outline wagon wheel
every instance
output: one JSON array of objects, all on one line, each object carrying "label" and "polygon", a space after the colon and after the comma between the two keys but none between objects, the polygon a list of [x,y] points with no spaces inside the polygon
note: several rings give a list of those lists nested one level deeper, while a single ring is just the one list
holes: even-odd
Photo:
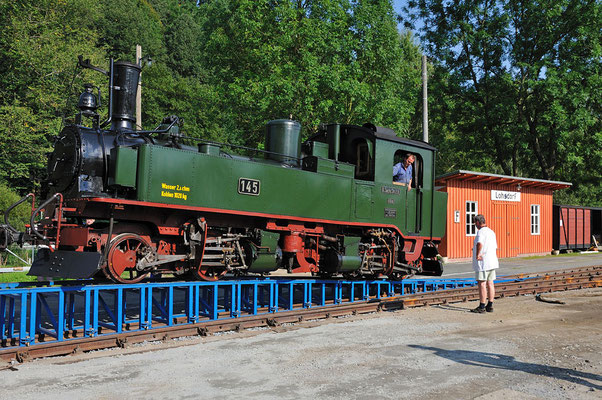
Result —
[{"label": "wagon wheel", "polygon": [[128,233],[123,233],[114,238],[109,245],[109,249],[107,257],[107,262],[104,269],[105,275],[110,279],[118,283],[123,283],[127,284],[138,283],[150,275],[150,273],[141,271],[136,268],[137,263],[155,251],[148,242],[139,235]]}]

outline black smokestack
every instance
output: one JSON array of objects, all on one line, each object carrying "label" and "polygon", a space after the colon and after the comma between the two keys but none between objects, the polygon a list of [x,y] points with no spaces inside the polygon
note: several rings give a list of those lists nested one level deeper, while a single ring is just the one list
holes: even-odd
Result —
[{"label": "black smokestack", "polygon": [[136,118],[136,97],[141,69],[139,65],[126,62],[120,61],[114,63],[113,101],[113,108],[111,129],[123,129],[134,130]]}]

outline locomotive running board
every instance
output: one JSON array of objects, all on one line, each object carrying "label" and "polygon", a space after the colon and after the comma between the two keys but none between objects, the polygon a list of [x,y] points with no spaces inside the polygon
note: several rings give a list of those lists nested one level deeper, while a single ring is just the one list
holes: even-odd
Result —
[{"label": "locomotive running board", "polygon": [[53,252],[46,248],[41,248],[38,252],[35,260],[31,266],[28,275],[44,277],[56,277],[72,279],[81,279],[90,278],[96,274],[100,267],[100,263],[102,255],[96,252],[82,252],[61,250],[57,250]]}]

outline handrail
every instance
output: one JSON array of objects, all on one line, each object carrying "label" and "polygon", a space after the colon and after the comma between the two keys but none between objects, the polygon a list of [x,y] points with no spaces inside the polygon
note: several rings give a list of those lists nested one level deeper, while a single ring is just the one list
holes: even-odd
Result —
[{"label": "handrail", "polygon": [[39,239],[44,240],[44,241],[49,239],[48,238],[40,233],[36,228],[35,225],[35,221],[34,220],[36,215],[44,208],[53,201],[58,198],[60,198],[62,204],[62,194],[58,193],[56,193],[51,197],[39,206],[32,214],[30,220],[30,226],[31,230]]},{"label": "handrail", "polygon": [[[10,212],[16,207],[24,202],[30,197],[32,197],[34,202],[35,200],[35,196],[33,193],[29,193],[24,197],[17,202],[12,205],[8,208],[6,210],[4,213],[4,219],[6,227],[12,232],[14,233],[18,233],[18,230],[11,225],[8,219]],[[32,205],[33,207],[33,202]]]}]

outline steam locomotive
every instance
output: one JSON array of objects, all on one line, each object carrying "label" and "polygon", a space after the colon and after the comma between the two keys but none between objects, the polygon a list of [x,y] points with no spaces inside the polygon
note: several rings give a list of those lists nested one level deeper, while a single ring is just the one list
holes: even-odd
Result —
[{"label": "steam locomotive", "polygon": [[[99,111],[100,90],[88,84],[79,98],[75,123],[62,129],[49,156],[45,197],[36,208],[35,196],[31,193],[4,211],[4,224],[0,226],[0,251],[13,243],[42,245],[28,274],[45,277],[76,278],[105,277],[117,283],[137,283],[149,277],[169,276],[214,281],[228,275],[267,274],[280,268],[292,273],[309,272],[322,277],[400,278],[417,274],[442,275],[437,248],[445,229],[446,194],[434,189],[435,148],[426,143],[397,137],[391,129],[371,125],[326,124],[302,144],[300,123],[287,119],[269,121],[266,126],[265,151],[183,136],[179,117],[166,117],[154,131],[137,130],[135,124],[136,96],[142,65],[111,60],[106,71],[80,58],[77,65],[107,75],[109,95],[107,117],[102,123]],[[415,156],[414,174],[410,188],[392,183],[392,165],[407,153]],[[9,214],[16,206],[31,202],[31,222],[23,233],[9,224]]]}]

